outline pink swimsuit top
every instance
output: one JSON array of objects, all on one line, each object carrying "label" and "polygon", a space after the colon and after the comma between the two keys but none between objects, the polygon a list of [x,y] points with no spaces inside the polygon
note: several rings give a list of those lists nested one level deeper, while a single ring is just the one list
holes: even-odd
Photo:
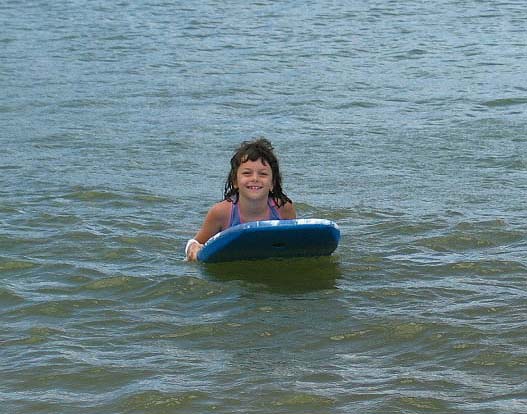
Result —
[{"label": "pink swimsuit top", "polygon": [[[238,203],[232,202],[230,219],[229,226],[230,227],[243,223],[240,216],[239,207]],[[269,214],[269,220],[280,220],[281,218],[277,208],[276,204],[272,198],[268,198]]]}]

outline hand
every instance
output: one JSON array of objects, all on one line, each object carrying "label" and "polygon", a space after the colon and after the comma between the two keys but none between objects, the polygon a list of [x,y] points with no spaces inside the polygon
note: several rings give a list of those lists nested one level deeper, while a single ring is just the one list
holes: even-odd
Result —
[{"label": "hand", "polygon": [[193,239],[190,239],[187,245],[186,252],[186,259],[189,261],[195,261],[197,260],[197,256],[200,250],[202,249],[203,245],[197,241]]}]

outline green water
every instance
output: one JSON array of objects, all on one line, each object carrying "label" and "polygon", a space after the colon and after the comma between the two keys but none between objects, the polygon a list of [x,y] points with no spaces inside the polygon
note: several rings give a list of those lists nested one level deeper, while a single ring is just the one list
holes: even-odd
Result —
[{"label": "green water", "polygon": [[[0,412],[14,413],[527,413],[527,288],[527,229],[525,207],[527,172],[527,89],[525,85],[525,15],[523,2],[440,1],[436,2],[238,2],[74,2],[5,2],[0,5],[0,226]],[[262,133],[274,143],[281,162],[285,188],[302,217],[337,221],[343,235],[336,253],[328,258],[244,262],[203,266],[183,261],[184,242],[195,234],[209,206],[220,199],[231,153],[240,141]]]}]

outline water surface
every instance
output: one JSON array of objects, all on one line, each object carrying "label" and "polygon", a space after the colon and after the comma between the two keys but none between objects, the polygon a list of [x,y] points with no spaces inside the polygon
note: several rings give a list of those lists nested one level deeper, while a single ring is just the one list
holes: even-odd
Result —
[{"label": "water surface", "polygon": [[[150,1],[74,2],[8,1],[0,5],[0,143],[0,319],[0,401],[8,413],[350,413],[527,413],[526,285],[527,91],[525,84],[525,15],[523,2],[439,1],[374,2],[206,1],[190,4]],[[184,242],[194,235],[210,205],[220,199],[230,156],[240,141],[262,134],[273,141],[281,162],[285,188],[301,216],[336,220],[342,231],[342,242],[333,257],[204,266],[183,261]]]}]

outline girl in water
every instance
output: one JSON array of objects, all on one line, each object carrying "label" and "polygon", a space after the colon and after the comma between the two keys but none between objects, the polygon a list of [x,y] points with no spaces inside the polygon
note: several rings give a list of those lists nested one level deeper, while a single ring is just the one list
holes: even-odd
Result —
[{"label": "girl in water", "polygon": [[273,148],[270,142],[263,137],[255,140],[243,142],[237,150],[231,160],[231,168],[225,186],[223,201],[213,205],[208,212],[201,228],[195,236],[187,242],[185,253],[188,260],[194,261],[206,241],[219,232],[238,224],[255,221],[266,220],[296,219],[296,212],[292,202],[283,191],[278,161],[273,152]]}]

